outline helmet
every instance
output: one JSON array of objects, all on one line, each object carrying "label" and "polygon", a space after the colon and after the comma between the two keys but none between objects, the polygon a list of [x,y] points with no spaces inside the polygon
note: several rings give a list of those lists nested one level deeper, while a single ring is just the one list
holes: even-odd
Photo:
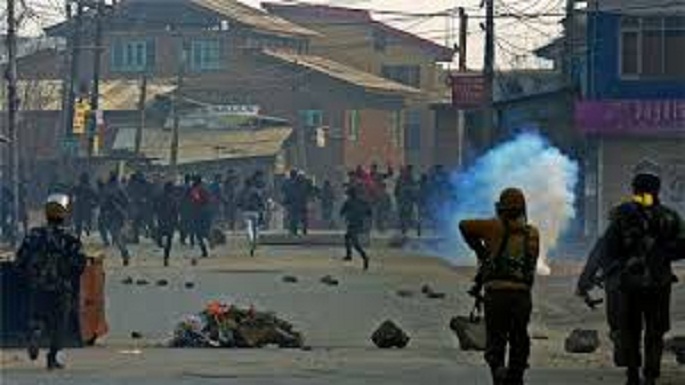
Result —
[{"label": "helmet", "polygon": [[499,200],[496,206],[498,211],[515,212],[525,214],[526,208],[526,202],[525,197],[523,193],[520,189],[516,188],[507,188],[501,192]]},{"label": "helmet", "polygon": [[661,180],[659,176],[653,173],[647,172],[637,173],[632,181],[632,185],[634,193],[646,193],[655,195],[659,194],[661,187]]},{"label": "helmet", "polygon": [[56,193],[50,195],[47,200],[45,206],[45,214],[48,221],[53,221],[60,222],[65,220],[68,216],[71,210],[71,204],[69,196],[65,194],[60,193]]}]

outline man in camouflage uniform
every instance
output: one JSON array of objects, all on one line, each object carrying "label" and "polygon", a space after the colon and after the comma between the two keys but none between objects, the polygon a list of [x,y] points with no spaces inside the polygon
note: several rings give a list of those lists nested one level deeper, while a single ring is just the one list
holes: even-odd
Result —
[{"label": "man in camouflage uniform", "polygon": [[47,369],[63,369],[64,364],[58,361],[57,354],[63,347],[63,341],[68,328],[70,313],[77,297],[80,277],[85,267],[86,259],[82,251],[82,246],[78,238],[68,232],[64,226],[70,210],[69,196],[62,194],[50,195],[45,206],[47,225],[32,230],[23,242],[18,252],[16,261],[18,270],[26,280],[30,291],[29,345],[28,349],[30,358],[35,361],[39,354],[39,342],[43,331],[49,336],[49,351],[47,357]]},{"label": "man in camouflage uniform", "polygon": [[[676,212],[661,204],[659,197],[661,182],[659,177],[653,174],[642,173],[635,176],[632,183],[633,195],[631,200],[620,205],[613,210],[609,226],[604,236],[606,257],[609,263],[617,264],[620,295],[619,316],[620,344],[627,368],[627,385],[651,385],[655,384],[661,373],[661,362],[664,346],[663,336],[670,330],[670,313],[671,287],[675,279],[671,264],[678,259],[682,259],[682,221]],[[640,348],[644,329],[644,366]],[[640,367],[645,381],[641,382]]]},{"label": "man in camouflage uniform", "polygon": [[[525,197],[519,189],[509,188],[502,192],[499,201],[496,205],[497,218],[467,220],[460,222],[460,229],[465,241],[478,256],[480,268],[478,281],[485,287],[484,303],[485,307],[486,341],[485,361],[490,365],[494,385],[522,385],[530,353],[530,339],[527,330],[532,310],[531,290],[533,285],[539,251],[539,231],[527,223]],[[509,363],[505,364],[507,345],[509,345]]]}]

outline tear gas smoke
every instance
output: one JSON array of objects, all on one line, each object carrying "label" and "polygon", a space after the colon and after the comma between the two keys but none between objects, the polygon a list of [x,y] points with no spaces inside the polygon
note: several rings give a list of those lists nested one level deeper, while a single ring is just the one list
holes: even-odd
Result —
[{"label": "tear gas smoke", "polygon": [[462,173],[455,173],[450,179],[456,198],[454,202],[448,202],[442,211],[449,216],[442,222],[450,227],[449,234],[458,234],[455,230],[460,220],[472,217],[489,217],[494,215],[494,203],[498,200],[501,190],[508,187],[517,187],[523,190],[526,196],[529,222],[540,228],[541,240],[541,255],[537,273],[548,275],[550,271],[546,255],[557,246],[560,238],[575,216],[575,189],[578,178],[579,165],[549,143],[545,138],[533,133],[524,133],[493,149],[477,161],[474,166]]}]

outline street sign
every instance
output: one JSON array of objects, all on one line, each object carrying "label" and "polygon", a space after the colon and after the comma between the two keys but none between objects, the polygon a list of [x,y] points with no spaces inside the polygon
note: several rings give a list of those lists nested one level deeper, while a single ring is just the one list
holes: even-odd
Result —
[{"label": "street sign", "polygon": [[85,99],[80,99],[75,103],[74,108],[73,134],[85,134],[88,122],[88,118],[90,109],[90,105],[88,103]]},{"label": "street sign", "polygon": [[450,83],[452,90],[452,103],[455,108],[460,109],[471,109],[482,108],[486,106],[488,101],[488,95],[486,81],[484,75],[480,73],[472,73],[468,72],[458,73],[459,72],[450,74]]}]

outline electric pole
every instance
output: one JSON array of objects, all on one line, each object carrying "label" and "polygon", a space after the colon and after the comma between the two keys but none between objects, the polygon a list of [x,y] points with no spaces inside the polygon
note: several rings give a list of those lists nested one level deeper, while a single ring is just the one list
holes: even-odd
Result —
[{"label": "electric pole", "polygon": [[138,105],[139,113],[139,120],[137,128],[136,126],[135,143],[135,155],[140,158],[141,155],[141,149],[144,127],[145,129],[145,120],[146,118],[145,111],[147,96],[147,85],[148,77],[146,72],[141,76],[140,89],[139,101]]},{"label": "electric pole", "polygon": [[[181,90],[184,81],[185,63],[187,57],[186,52],[186,43],[182,36],[181,39],[181,52],[178,64],[176,87],[173,98],[173,123],[171,143],[170,154],[170,167],[173,178],[178,178],[178,161],[179,141],[180,119],[180,113],[179,113],[181,94]],[[178,36],[181,36],[179,32]]]},{"label": "electric pole", "polygon": [[90,98],[90,115],[89,130],[86,131],[88,147],[88,154],[89,158],[93,156],[94,150],[95,138],[98,133],[98,125],[97,118],[99,109],[101,58],[103,50],[103,30],[104,4],[104,0],[97,0],[96,12],[95,46],[93,49],[93,81]]},{"label": "electric pole", "polygon": [[8,63],[6,71],[7,89],[8,121],[7,119],[8,135],[10,140],[9,147],[8,171],[12,194],[12,209],[11,221],[12,231],[11,242],[14,247],[18,239],[17,232],[18,228],[19,210],[19,150],[17,124],[18,106],[19,102],[17,92],[17,48],[16,35],[17,31],[16,8],[16,4],[14,0],[7,0],[7,32],[6,41],[8,56]]},{"label": "electric pole", "polygon": [[483,127],[483,143],[486,149],[490,147],[496,130],[496,124],[494,104],[495,62],[495,39],[494,0],[484,0],[486,9],[485,32],[484,67],[484,72],[486,92],[487,106],[485,113],[485,127]]},{"label": "electric pole", "polygon": [[[79,81],[79,66],[81,46],[81,36],[83,20],[84,7],[81,0],[78,0],[75,21],[75,25],[72,27],[70,41],[71,39],[71,45],[70,72],[68,84],[65,120],[65,137],[70,146],[73,145],[74,137],[73,131],[74,115],[74,109],[76,93],[75,89],[76,85]],[[71,147],[67,151],[67,158],[72,158]]]},{"label": "electric pole", "polygon": [[[463,7],[459,7],[458,11],[459,13],[459,41],[458,46],[459,50],[458,54],[459,72],[467,72],[467,44],[468,22],[468,16]],[[460,109],[457,111],[458,135],[458,164],[459,170],[463,170],[465,158],[464,154],[465,146],[464,144],[465,140],[466,113],[464,109]]]}]

